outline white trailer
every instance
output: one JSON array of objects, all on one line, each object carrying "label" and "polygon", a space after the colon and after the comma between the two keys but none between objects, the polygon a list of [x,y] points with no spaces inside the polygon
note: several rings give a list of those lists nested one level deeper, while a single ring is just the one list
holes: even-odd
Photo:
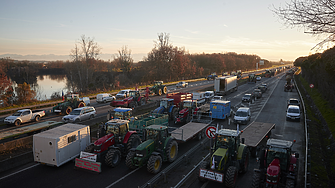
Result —
[{"label": "white trailer", "polygon": [[197,104],[201,105],[202,104],[206,102],[206,100],[205,93],[207,92],[194,92],[192,93],[193,95],[192,99],[195,100],[197,100]]},{"label": "white trailer", "polygon": [[34,161],[40,163],[58,167],[67,162],[75,158],[80,155],[80,152],[84,150],[90,143],[90,126],[69,123],[40,133],[33,135],[33,149]]},{"label": "white trailer", "polygon": [[214,91],[215,95],[225,95],[232,92],[237,91],[238,84],[237,83],[237,76],[225,76],[223,77],[217,77],[214,81]]}]

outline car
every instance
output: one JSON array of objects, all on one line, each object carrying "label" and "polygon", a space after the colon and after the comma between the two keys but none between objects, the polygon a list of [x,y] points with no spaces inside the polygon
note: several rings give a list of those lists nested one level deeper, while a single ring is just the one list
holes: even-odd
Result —
[{"label": "car", "polygon": [[296,105],[300,107],[300,101],[299,100],[294,98],[289,98],[291,99],[287,100],[287,107],[290,105]]},{"label": "car", "polygon": [[267,91],[267,84],[265,83],[260,84],[266,88]]},{"label": "car", "polygon": [[74,123],[78,123],[85,120],[90,119],[92,119],[97,116],[95,115],[97,114],[95,108],[93,107],[80,107],[82,108],[77,108],[73,110],[70,114],[63,117],[62,120],[62,121],[66,123],[70,122]]},{"label": "car", "polygon": [[300,116],[301,114],[300,107],[296,105],[289,105],[286,111],[286,120],[293,120],[300,121]]},{"label": "car", "polygon": [[261,81],[261,77],[259,76],[257,76],[256,79],[256,81]]},{"label": "car", "polygon": [[263,94],[266,90],[266,87],[262,85],[260,85],[259,87],[258,85],[258,89],[260,89]]},{"label": "car", "polygon": [[250,121],[251,117],[251,113],[250,108],[244,107],[240,107],[236,112],[234,116],[234,119],[233,120],[235,124],[246,124]]},{"label": "car", "polygon": [[250,94],[245,94],[242,98],[242,102],[248,102],[252,103],[254,101],[255,97],[254,95]]},{"label": "car", "polygon": [[101,93],[103,94],[97,94],[96,98],[96,102],[99,103],[103,103],[110,102],[116,99],[116,97],[111,95],[112,94],[105,93]]},{"label": "car", "polygon": [[127,90],[122,90],[117,93],[115,97],[117,98],[115,99],[121,99],[125,98],[129,96],[129,93],[130,89],[125,89]]},{"label": "car", "polygon": [[176,84],[177,89],[178,88],[184,88],[188,86],[188,83],[183,81],[182,81]]},{"label": "car", "polygon": [[257,98],[261,98],[262,96],[262,91],[259,89],[253,89],[255,90],[251,93]]},{"label": "car", "polygon": [[211,101],[209,100],[213,99],[214,95],[214,91],[206,91],[205,93],[205,97],[206,101]]}]

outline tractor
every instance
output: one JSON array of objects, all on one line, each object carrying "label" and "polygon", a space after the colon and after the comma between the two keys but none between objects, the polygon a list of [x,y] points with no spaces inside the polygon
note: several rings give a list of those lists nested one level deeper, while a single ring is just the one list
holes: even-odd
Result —
[{"label": "tractor", "polygon": [[151,87],[150,90],[152,93],[161,96],[159,95],[165,94],[167,93],[167,89],[166,85],[163,85],[163,81],[155,81],[154,84],[155,85]]},{"label": "tractor", "polygon": [[267,145],[265,149],[261,150],[260,154],[259,163],[259,169],[254,170],[252,186],[253,188],[264,187],[280,187],[293,188],[296,186],[298,175],[298,163],[299,153],[294,153],[292,150],[292,146],[295,140],[293,142],[284,140],[274,139],[270,139],[267,141]]},{"label": "tractor", "polygon": [[85,102],[79,98],[79,94],[67,94],[65,97],[65,101],[61,103],[59,103],[55,106],[53,108],[53,112],[67,115],[71,112],[72,112],[73,109],[82,107],[86,106]]},{"label": "tractor", "polygon": [[152,113],[156,113],[160,114],[167,113],[169,115],[169,119],[175,119],[175,118],[178,114],[178,108],[174,103],[174,99],[172,98],[162,98],[160,101],[160,106],[154,110],[153,111]]},{"label": "tractor", "polygon": [[131,149],[136,147],[141,144],[141,140],[139,136],[136,131],[130,131],[128,125],[129,121],[117,119],[112,119],[114,120],[107,121],[103,126],[98,129],[98,134],[100,138],[90,145],[86,147],[85,152],[97,154],[98,160],[103,161],[110,167],[116,167],[121,161],[122,156],[126,156]]},{"label": "tractor", "polygon": [[[183,103],[183,109],[180,110],[177,118],[175,118],[175,124],[180,123],[187,123],[191,121],[193,115],[194,114],[197,114],[197,110],[199,109],[197,106],[197,100],[184,100]],[[192,113],[193,111],[193,114]]]},{"label": "tractor", "polygon": [[132,118],[132,114],[133,110],[132,108],[128,108],[118,107],[116,108],[111,111],[109,111],[108,115],[109,119],[115,119],[130,120]]},{"label": "tractor", "polygon": [[249,74],[248,83],[256,83],[256,75],[254,74]]},{"label": "tractor", "polygon": [[133,90],[129,91],[129,97],[123,98],[125,99],[121,99],[113,100],[110,104],[110,106],[119,106],[131,108],[133,109],[138,106],[144,105],[146,104],[148,99],[143,95],[140,94],[140,91],[136,90]]},{"label": "tractor", "polygon": [[134,169],[146,165],[148,172],[155,174],[157,174],[160,170],[163,162],[167,161],[172,162],[176,160],[178,152],[178,145],[174,138],[169,134],[167,126],[159,125],[152,125],[144,128],[145,141],[135,149],[135,148],[131,149],[126,158],[126,164],[130,169]]},{"label": "tractor", "polygon": [[235,187],[238,173],[246,173],[248,169],[249,163],[250,152],[248,148],[244,143],[244,139],[242,137],[242,143],[240,143],[240,136],[241,132],[237,130],[221,129],[215,133],[215,137],[213,146],[211,148],[210,158],[200,163],[199,180],[203,182],[207,180],[210,180],[222,183],[226,187],[231,188]]}]

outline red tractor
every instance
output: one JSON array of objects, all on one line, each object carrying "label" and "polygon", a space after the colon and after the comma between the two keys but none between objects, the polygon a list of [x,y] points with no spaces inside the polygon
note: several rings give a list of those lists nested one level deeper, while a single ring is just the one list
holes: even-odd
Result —
[{"label": "red tractor", "polygon": [[128,125],[129,121],[125,120],[116,119],[112,119],[104,124],[98,131],[100,138],[94,142],[94,144],[89,145],[85,150],[85,152],[97,154],[98,161],[104,161],[108,166],[112,167],[116,167],[121,161],[122,156],[126,156],[130,149],[135,148],[141,144],[141,140],[139,136],[136,131],[130,131]]},{"label": "red tractor", "polygon": [[145,95],[140,94],[140,91],[136,90],[132,90],[130,91],[129,92],[129,97],[123,98],[125,99],[113,100],[110,104],[110,106],[119,106],[123,107],[134,108],[138,106],[145,105],[147,103],[148,97]]},{"label": "red tractor", "polygon": [[292,151],[292,146],[294,142],[284,140],[274,139],[269,139],[267,142],[267,147],[261,151],[259,161],[260,164],[259,169],[255,169],[254,172],[252,186],[253,188],[266,187],[278,187],[293,188],[296,186],[298,175],[298,162],[299,154]]},{"label": "red tractor", "polygon": [[[179,112],[178,116],[175,120],[175,124],[180,123],[187,123],[191,121],[193,115],[195,115],[199,109],[197,106],[197,100],[185,100],[184,99],[182,108]],[[193,114],[192,113],[193,111]]]}]

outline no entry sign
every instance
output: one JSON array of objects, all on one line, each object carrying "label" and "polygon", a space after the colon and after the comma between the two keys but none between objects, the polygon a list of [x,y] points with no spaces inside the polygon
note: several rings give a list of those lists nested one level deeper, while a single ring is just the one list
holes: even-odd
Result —
[{"label": "no entry sign", "polygon": [[314,88],[314,85],[312,84],[310,84],[310,88]]},{"label": "no entry sign", "polygon": [[216,129],[217,128],[213,126],[209,126],[206,130],[206,136],[209,138],[215,138]]}]

